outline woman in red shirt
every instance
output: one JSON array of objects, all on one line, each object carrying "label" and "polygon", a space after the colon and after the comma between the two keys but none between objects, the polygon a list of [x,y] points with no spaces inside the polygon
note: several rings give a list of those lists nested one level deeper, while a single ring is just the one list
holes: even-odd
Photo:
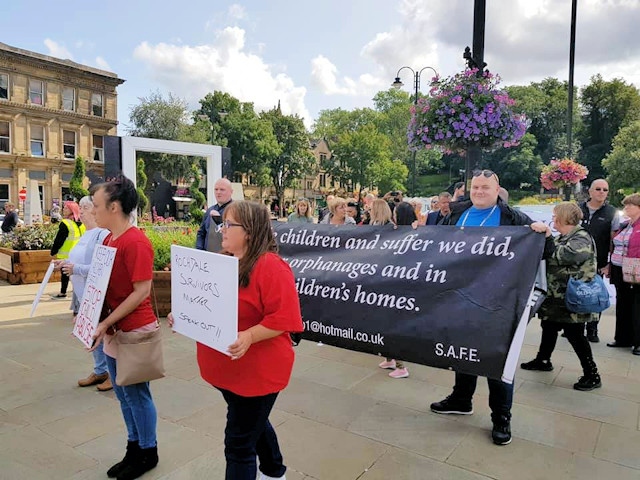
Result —
[{"label": "woman in red shirt", "polygon": [[117,345],[112,341],[115,331],[149,331],[160,328],[150,302],[154,252],[150,242],[144,234],[130,223],[130,215],[137,207],[139,197],[132,181],[122,176],[113,181],[97,185],[92,190],[92,195],[96,224],[111,231],[102,243],[117,249],[115,258],[104,301],[111,313],[98,324],[94,337],[96,345],[103,341],[110,378],[114,379],[113,388],[119,401],[128,433],[127,451],[123,460],[110,468],[106,475],[119,480],[134,480],[158,464],[156,434],[157,414],[148,382],[124,386],[117,385]]},{"label": "woman in red shirt", "polygon": [[[288,385],[295,357],[288,332],[299,332],[303,329],[299,302],[293,274],[288,264],[277,255],[277,245],[272,231],[269,212],[266,207],[256,203],[243,201],[231,203],[225,211],[222,226],[222,246],[225,252],[239,258],[238,325],[238,336],[225,355],[202,344],[197,344],[197,356],[202,378],[220,390],[228,406],[225,435],[226,480],[256,480],[256,455],[260,462],[261,479],[284,479],[286,471],[275,432],[268,418],[279,392]],[[169,325],[174,326],[171,313],[168,317]]]}]

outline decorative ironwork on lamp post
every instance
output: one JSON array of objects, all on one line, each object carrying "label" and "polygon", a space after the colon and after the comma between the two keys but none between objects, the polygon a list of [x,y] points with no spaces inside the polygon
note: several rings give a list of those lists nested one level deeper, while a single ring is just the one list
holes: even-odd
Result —
[{"label": "decorative ironwork on lamp post", "polygon": [[[398,71],[394,81],[391,85],[393,88],[398,89],[404,85],[400,77],[400,72],[406,68],[412,72],[414,79],[414,105],[417,105],[420,86],[421,74],[425,69],[429,69],[433,71],[435,76],[437,77],[438,73],[433,67],[427,66],[419,70],[415,70],[407,66],[403,66]],[[412,187],[411,196],[415,196],[416,192],[416,151],[412,150]]]}]

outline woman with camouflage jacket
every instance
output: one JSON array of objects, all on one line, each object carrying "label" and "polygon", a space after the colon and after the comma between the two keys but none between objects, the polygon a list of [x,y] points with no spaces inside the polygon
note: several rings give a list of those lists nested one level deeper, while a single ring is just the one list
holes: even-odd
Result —
[{"label": "woman with camouflage jacket", "polygon": [[[555,251],[547,260],[548,295],[538,313],[542,321],[542,336],[538,354],[534,360],[520,364],[524,370],[550,371],[554,369],[550,361],[551,355],[555,347],[559,330],[564,330],[567,338],[579,358],[584,374],[574,385],[574,389],[586,391],[601,387],[601,380],[595,363],[590,345],[584,333],[584,324],[598,316],[591,314],[579,314],[571,312],[565,307],[565,294],[569,277],[581,280],[590,281],[597,273],[594,259],[596,254],[591,236],[580,224],[583,215],[581,210],[575,203],[563,202],[556,206],[553,213],[556,230],[561,234],[554,239]],[[551,229],[547,227],[546,236],[551,235]]]}]

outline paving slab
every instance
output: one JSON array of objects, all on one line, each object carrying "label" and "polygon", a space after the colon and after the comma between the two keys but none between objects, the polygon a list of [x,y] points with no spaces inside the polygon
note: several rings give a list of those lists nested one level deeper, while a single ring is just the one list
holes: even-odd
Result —
[{"label": "paving slab", "polygon": [[[279,436],[289,480],[364,480],[451,479],[455,480],[572,479],[585,480],[607,478],[622,480],[640,478],[640,357],[604,345],[614,334],[613,311],[605,313],[600,324],[601,343],[591,345],[603,377],[603,388],[581,393],[571,389],[580,372],[579,362],[567,340],[559,338],[553,361],[556,368],[552,373],[516,371],[511,444],[500,448],[492,444],[486,381],[480,377],[474,400],[474,416],[437,415],[429,411],[429,404],[451,394],[454,372],[408,363],[410,378],[395,380],[377,367],[380,357],[304,341],[296,349],[297,359],[290,385],[279,396],[270,418]],[[0,284],[0,480],[45,479],[97,480],[106,478],[105,471],[123,457],[127,436],[114,392],[99,393],[93,388],[77,388],[77,380],[91,372],[92,357],[71,334],[69,303],[44,298],[33,319],[28,317],[30,305],[38,286],[11,286]],[[223,478],[225,465],[223,447],[226,405],[217,391],[200,378],[194,341],[167,331],[163,339],[167,377],[151,384],[158,411],[159,466],[141,478],[172,480]],[[528,326],[520,361],[531,360],[537,351],[541,330],[537,319]],[[58,292],[58,284],[50,285],[46,294]]]}]

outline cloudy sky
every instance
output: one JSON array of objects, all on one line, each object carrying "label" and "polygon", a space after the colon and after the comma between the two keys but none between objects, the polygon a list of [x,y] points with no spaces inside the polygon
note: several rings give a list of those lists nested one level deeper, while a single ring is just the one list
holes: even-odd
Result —
[{"label": "cloudy sky", "polygon": [[[152,91],[170,92],[188,101],[193,109],[207,92],[222,90],[261,109],[271,108],[280,101],[283,112],[299,114],[309,127],[322,109],[372,106],[371,98],[377,91],[387,89],[402,65],[419,69],[428,66],[447,76],[465,68],[461,52],[472,43],[473,0],[274,0],[161,2],[146,0],[112,0],[99,6],[85,0],[58,2],[32,0],[28,2],[9,2],[3,6],[1,42],[111,71],[127,81],[119,89],[119,134],[126,134],[130,109]],[[500,74],[505,85],[524,84],[551,76],[567,80],[569,47],[571,0],[488,0],[484,58],[490,70]],[[640,87],[640,0],[578,0],[575,85],[584,85],[598,72],[607,80],[618,76]],[[406,70],[400,73],[406,89],[413,89],[412,73]],[[425,91],[431,71],[426,70],[422,77]]]}]

